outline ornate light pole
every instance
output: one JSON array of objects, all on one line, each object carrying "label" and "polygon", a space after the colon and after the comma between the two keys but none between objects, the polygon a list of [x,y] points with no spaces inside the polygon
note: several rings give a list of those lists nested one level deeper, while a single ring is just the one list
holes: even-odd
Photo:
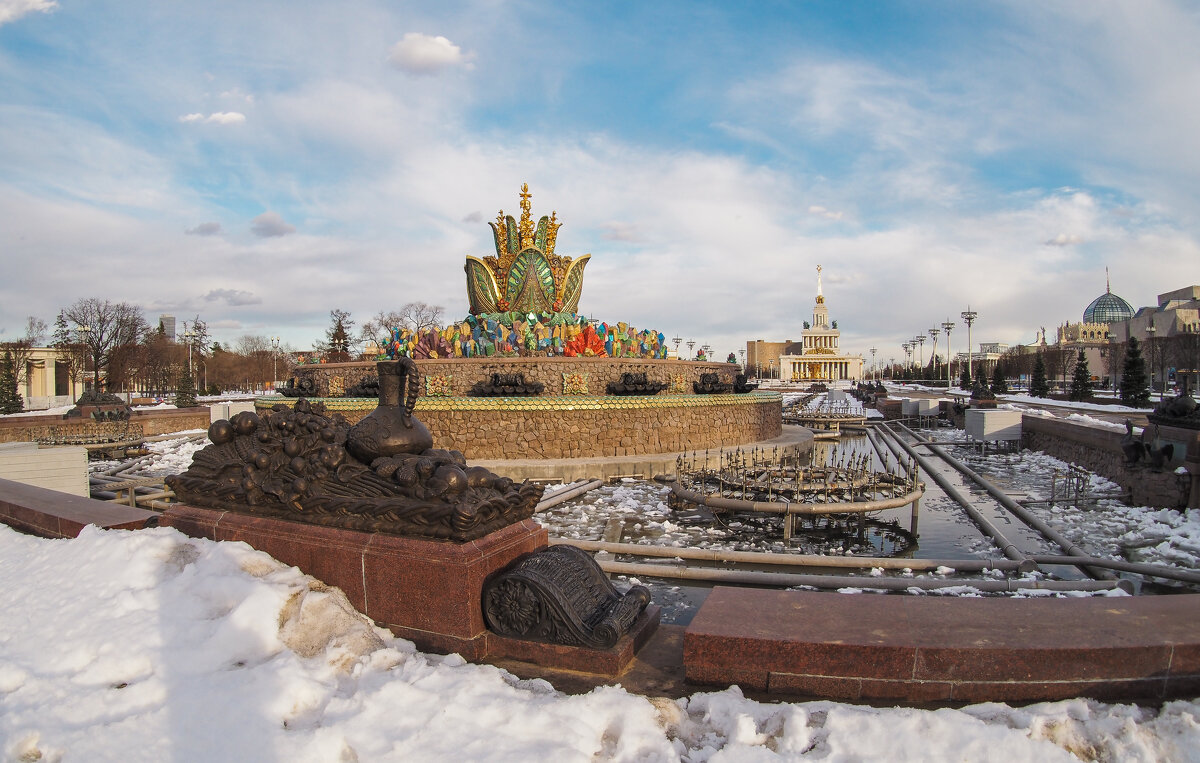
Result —
[{"label": "ornate light pole", "polygon": [[[1155,388],[1155,375],[1156,369],[1154,363],[1154,359],[1155,342],[1157,330],[1153,322],[1152,316],[1146,330],[1147,334],[1147,343],[1149,351],[1150,383],[1152,393]],[[1163,398],[1163,392],[1160,390],[1160,402]],[[1163,387],[1165,391],[1165,376],[1163,382]]]},{"label": "ornate light pole", "polygon": [[744,347],[738,350],[738,351],[741,358],[741,362],[743,373],[747,372],[746,371],[745,358],[746,351]]},{"label": "ornate light pole", "polygon": [[956,325],[948,319],[941,324],[947,338],[947,390],[951,389],[951,376],[952,356],[950,340],[951,331]]},{"label": "ornate light pole", "polygon": [[270,337],[271,344],[273,348],[273,368],[272,389],[274,390],[278,380],[277,368],[278,352],[280,345],[280,339],[278,336]]},{"label": "ornate light pole", "polygon": [[95,357],[92,353],[89,343],[90,335],[92,331],[91,327],[87,325],[79,325],[77,329],[80,338],[80,342],[84,347],[88,349],[88,354],[93,362],[93,392],[99,394],[98,370],[98,366],[95,361]]},{"label": "ornate light pole", "polygon": [[925,336],[922,334],[914,338],[914,340],[917,344],[920,351],[920,357],[919,368],[922,370],[919,372],[923,373],[923,345],[925,342]]},{"label": "ornate light pole", "polygon": [[877,381],[877,373],[875,363],[875,356],[878,349],[872,346],[869,351],[870,351],[872,359],[871,370],[871,375],[872,381]]},{"label": "ornate light pole", "polygon": [[187,343],[188,349],[188,365],[189,377],[193,377],[192,349],[193,340],[198,334],[194,330],[194,322],[191,330],[187,326],[186,320],[184,323],[185,330],[183,334]]},{"label": "ornate light pole", "polygon": [[678,352],[680,344],[683,341],[681,337],[676,336],[671,339],[675,346],[676,355],[676,359],[678,359]]},{"label": "ornate light pole", "polygon": [[935,373],[930,375],[936,377],[936,350],[937,338],[940,333],[940,328],[934,327],[927,330],[932,339],[931,354],[931,366],[933,369]]},{"label": "ornate light pole", "polygon": [[976,311],[971,311],[969,305],[967,310],[961,313],[962,319],[967,323],[968,329],[968,377],[974,384],[973,367],[973,343],[971,330],[974,322],[978,315]]},{"label": "ornate light pole", "polygon": [[694,356],[692,356],[692,350],[695,344],[695,340],[690,340],[686,343],[689,348],[689,359],[694,359]]},{"label": "ornate light pole", "polygon": [[773,372],[773,368],[775,363],[775,359],[768,359],[769,367],[769,380],[774,378]]},{"label": "ornate light pole", "polygon": [[906,371],[911,369],[910,355],[912,347],[912,343],[908,341],[901,343],[905,353],[905,365]]}]

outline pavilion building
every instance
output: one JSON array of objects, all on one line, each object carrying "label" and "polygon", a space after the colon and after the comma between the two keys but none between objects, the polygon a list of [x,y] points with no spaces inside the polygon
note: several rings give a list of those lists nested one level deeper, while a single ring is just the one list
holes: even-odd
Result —
[{"label": "pavilion building", "polygon": [[[822,267],[817,266],[817,292],[811,323],[802,332],[799,355],[790,352],[779,357],[781,380],[797,382],[812,382],[859,381],[863,379],[864,361],[862,356],[843,353],[839,347],[840,333],[836,321],[830,322],[828,310],[822,292],[821,273]],[[795,350],[794,344],[789,350]]]}]

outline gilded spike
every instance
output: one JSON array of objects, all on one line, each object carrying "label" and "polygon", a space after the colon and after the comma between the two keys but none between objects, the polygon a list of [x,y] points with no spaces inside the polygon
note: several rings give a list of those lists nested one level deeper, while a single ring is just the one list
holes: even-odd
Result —
[{"label": "gilded spike", "polygon": [[521,216],[519,226],[520,249],[524,250],[529,247],[534,245],[534,226],[531,214],[531,194],[528,190],[528,184],[523,184],[520,196]]},{"label": "gilded spike", "polygon": [[546,241],[546,252],[547,256],[553,255],[555,247],[557,231],[561,225],[556,218],[556,212],[552,211],[548,226]]}]

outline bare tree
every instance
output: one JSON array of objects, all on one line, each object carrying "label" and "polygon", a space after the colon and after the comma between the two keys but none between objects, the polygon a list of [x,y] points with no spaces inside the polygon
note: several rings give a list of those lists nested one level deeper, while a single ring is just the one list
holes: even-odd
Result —
[{"label": "bare tree", "polygon": [[391,329],[405,325],[405,316],[399,311],[381,311],[373,317],[362,324],[360,335],[364,342],[372,342],[381,348],[386,347],[391,340]]},{"label": "bare tree", "polygon": [[64,311],[60,311],[56,319],[52,345],[57,351],[56,363],[61,364],[66,368],[71,390],[85,371],[88,357],[88,350],[79,337],[78,332],[71,329],[68,324]]},{"label": "bare tree", "polygon": [[63,312],[67,320],[78,324],[81,343],[87,347],[93,370],[94,388],[98,390],[100,373],[103,368],[106,372],[116,350],[138,344],[148,329],[140,308],[123,302],[114,303],[96,298],[86,298],[77,301]]}]

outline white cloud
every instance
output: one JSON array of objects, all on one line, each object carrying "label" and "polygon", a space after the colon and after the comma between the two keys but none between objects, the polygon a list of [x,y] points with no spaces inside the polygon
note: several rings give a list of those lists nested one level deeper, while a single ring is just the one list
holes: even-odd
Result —
[{"label": "white cloud", "polygon": [[237,112],[215,112],[207,116],[200,113],[192,113],[179,117],[179,121],[185,123],[205,123],[225,125],[241,124],[245,122],[246,118],[244,114]]},{"label": "white cloud", "polygon": [[54,0],[0,0],[0,25],[12,22],[30,13],[36,12],[49,13],[58,7],[58,3]]},{"label": "white cloud", "polygon": [[811,205],[808,209],[808,214],[831,220],[841,220],[843,216],[843,213],[839,211],[836,212],[829,210],[823,206],[817,205]]},{"label": "white cloud", "polygon": [[627,223],[626,222],[605,222],[600,228],[605,231],[601,236],[601,238],[608,241],[637,242],[642,238],[638,226]]},{"label": "white cloud", "polygon": [[1044,242],[1045,245],[1063,247],[1071,246],[1083,243],[1083,238],[1076,234],[1059,233],[1058,235]]},{"label": "white cloud", "polygon": [[222,229],[219,222],[204,222],[184,232],[190,235],[209,236],[221,233]]},{"label": "white cloud", "polygon": [[232,289],[214,289],[204,295],[203,299],[208,302],[222,301],[231,306],[241,306],[261,304],[263,300],[254,294],[248,291]]},{"label": "white cloud", "polygon": [[464,54],[459,46],[442,36],[431,36],[420,33],[408,33],[391,48],[388,60],[396,67],[413,74],[431,75],[459,66],[471,69],[470,54]]},{"label": "white cloud", "polygon": [[251,225],[252,232],[259,237],[280,237],[295,232],[296,228],[283,220],[279,214],[273,211],[267,211],[254,218]]}]

